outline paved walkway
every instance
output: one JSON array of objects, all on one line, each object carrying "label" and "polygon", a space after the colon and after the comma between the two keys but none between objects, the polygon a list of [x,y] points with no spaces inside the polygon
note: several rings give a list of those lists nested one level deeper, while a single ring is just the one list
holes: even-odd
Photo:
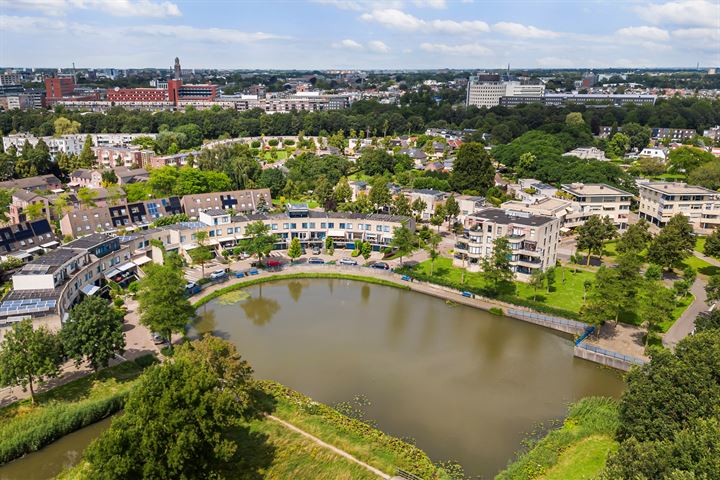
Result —
[{"label": "paved walkway", "polygon": [[323,441],[318,438],[291,424],[272,415],[268,415],[269,418],[279,423],[285,427],[309,439],[315,443],[331,451],[336,454],[345,458],[361,466],[381,478],[388,480],[391,478],[390,475],[386,474],[374,467],[360,460],[348,453]]}]

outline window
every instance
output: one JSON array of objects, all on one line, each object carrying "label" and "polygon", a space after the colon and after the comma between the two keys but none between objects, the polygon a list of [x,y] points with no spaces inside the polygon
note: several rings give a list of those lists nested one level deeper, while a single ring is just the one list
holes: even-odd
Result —
[{"label": "window", "polygon": [[313,229],[314,229],[316,225],[315,222],[310,222],[309,225],[310,228]]},{"label": "window", "polygon": [[390,227],[386,225],[386,226],[383,227],[383,231],[387,233],[390,232]]},{"label": "window", "polygon": [[334,222],[331,222],[327,224],[328,228],[332,229],[333,227],[334,229]]},{"label": "window", "polygon": [[383,230],[383,229],[382,225],[377,225],[376,227],[376,231],[378,232],[382,232]]},{"label": "window", "polygon": [[232,234],[233,232],[233,228],[228,228],[227,231],[228,234]]},{"label": "window", "polygon": [[304,222],[301,224],[302,228],[303,229],[307,229],[308,227],[308,223]]},{"label": "window", "polygon": [[289,225],[288,223],[284,223],[283,225],[283,229],[285,230],[289,229]]},{"label": "window", "polygon": [[346,224],[344,223],[340,223],[339,226],[340,229],[344,229],[346,228]]},{"label": "window", "polygon": [[295,223],[291,223],[290,226],[291,229],[297,229],[297,224]]},{"label": "window", "polygon": [[271,230],[277,230],[278,228],[278,224],[271,224]]}]

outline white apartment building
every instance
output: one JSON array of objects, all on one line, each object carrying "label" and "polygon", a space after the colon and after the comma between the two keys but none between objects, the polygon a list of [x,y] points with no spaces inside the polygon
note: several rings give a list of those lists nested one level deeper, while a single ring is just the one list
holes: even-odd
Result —
[{"label": "white apartment building", "polygon": [[586,160],[590,160],[609,161],[610,159],[605,156],[605,152],[595,147],[580,147],[563,154],[563,156],[573,156],[582,159]]},{"label": "white apartment building", "polygon": [[658,227],[663,227],[674,215],[683,214],[688,218],[695,232],[699,234],[710,234],[720,223],[720,193],[703,187],[688,185],[684,183],[662,182],[646,182],[638,184],[640,204],[639,209],[639,217]]},{"label": "white apartment building", "polygon": [[[26,140],[34,147],[35,147],[41,138],[49,147],[50,153],[52,157],[61,152],[67,154],[79,155],[81,152],[88,134],[70,134],[59,137],[48,136],[42,137],[38,137],[28,134],[16,134],[3,137],[3,145],[5,152],[11,146],[15,147],[18,154],[22,154],[22,149]],[[157,134],[137,134],[115,133],[103,133],[101,134],[89,134],[94,147],[121,146],[125,147],[130,145],[132,140],[139,137],[148,136],[154,138]]]},{"label": "white apartment building", "polygon": [[502,97],[520,97],[524,99],[523,103],[534,100],[540,101],[543,97],[545,92],[545,88],[544,84],[527,84],[516,81],[503,81],[499,74],[493,74],[481,73],[469,78],[466,96],[466,105],[489,108],[500,105]]},{"label": "white apartment building", "polygon": [[577,205],[570,201],[555,197],[546,197],[528,201],[514,200],[504,202],[501,206],[502,209],[529,213],[535,215],[554,217],[558,218],[561,223],[561,230],[568,230],[565,226],[567,217],[578,209]]},{"label": "white apartment building", "polygon": [[460,195],[455,197],[460,209],[460,214],[457,220],[462,223],[464,223],[467,217],[486,207],[486,201],[485,197],[480,196]]},{"label": "white apartment building", "polygon": [[667,157],[665,150],[658,148],[645,148],[638,154],[640,158],[641,157],[646,157],[658,159],[664,162],[666,161]]},{"label": "white apartment building", "polygon": [[564,227],[571,228],[581,225],[590,217],[594,215],[609,217],[619,230],[626,230],[628,223],[632,194],[605,184],[592,184],[575,183],[562,185],[562,190],[569,200],[578,205],[575,210],[567,215]]},{"label": "white apartment building", "polygon": [[518,199],[528,202],[555,196],[558,190],[556,187],[544,183],[536,179],[528,179],[519,179],[517,184],[508,184],[508,192]]},{"label": "white apartment building", "polygon": [[544,270],[556,264],[557,258],[557,248],[559,244],[560,220],[555,217],[536,215],[524,212],[494,208],[487,208],[468,216],[465,222],[466,232],[456,243],[453,263],[458,266],[465,263],[470,271],[480,271],[482,259],[490,256],[493,251],[495,238],[504,237],[508,239],[512,251],[511,268],[519,280],[527,280],[535,270]]}]

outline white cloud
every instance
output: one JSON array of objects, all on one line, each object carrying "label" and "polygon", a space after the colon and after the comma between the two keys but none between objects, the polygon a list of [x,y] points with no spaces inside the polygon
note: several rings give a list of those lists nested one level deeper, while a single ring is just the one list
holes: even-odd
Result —
[{"label": "white cloud", "polygon": [[560,36],[559,33],[548,30],[544,30],[533,26],[510,22],[499,22],[492,25],[492,30],[508,36],[522,38],[556,38]]},{"label": "white cloud", "polygon": [[424,8],[424,7],[428,8],[443,9],[447,7],[446,0],[413,0],[414,5],[418,7]]},{"label": "white cloud", "polygon": [[368,42],[368,49],[375,52],[380,53],[386,53],[390,51],[390,48],[383,42],[378,40],[375,40]]},{"label": "white cloud", "polygon": [[378,8],[402,8],[403,4],[402,0],[384,0],[386,1],[378,0],[310,0],[314,3],[322,5],[332,6],[341,10],[360,11],[370,10]]},{"label": "white cloud", "polygon": [[439,53],[449,55],[476,56],[484,56],[491,55],[493,52],[486,47],[476,43],[453,45],[427,43],[423,43],[419,46],[421,50],[432,53]]},{"label": "white cloud", "polygon": [[163,25],[159,24],[123,27],[100,27],[95,25],[76,23],[69,23],[59,19],[39,17],[10,16],[2,15],[0,19],[0,29],[6,32],[33,33],[47,33],[80,34],[92,36],[114,37],[119,41],[130,34],[134,37],[141,36],[180,39],[192,41],[214,43],[235,43],[244,44],[267,40],[289,38],[282,36],[260,32],[246,32],[232,29],[210,28],[200,28],[182,25]]},{"label": "white cloud", "polygon": [[628,27],[622,28],[616,31],[616,34],[622,37],[646,40],[651,41],[664,41],[670,38],[668,31],[656,27],[646,26],[638,26],[636,27]]},{"label": "white cloud", "polygon": [[655,24],[681,25],[694,26],[703,26],[720,28],[720,3],[716,0],[678,0],[664,3],[648,3],[637,6],[634,9],[639,16],[649,22]]},{"label": "white cloud", "polygon": [[160,18],[181,16],[182,14],[179,8],[176,4],[169,1],[139,0],[0,0],[0,6],[7,8],[38,11],[47,15],[55,16],[66,15],[70,9],[89,9],[98,10],[114,16],[127,17],[141,17]]},{"label": "white cloud", "polygon": [[363,46],[359,43],[351,39],[345,39],[341,41],[333,44],[332,45],[333,48],[353,50],[363,50]]},{"label": "white cloud", "polygon": [[554,57],[544,57],[536,59],[537,66],[541,68],[571,68],[576,67],[573,61],[567,58]]},{"label": "white cloud", "polygon": [[451,34],[472,34],[480,32],[486,32],[490,30],[488,24],[482,21],[475,20],[467,21],[444,20],[440,19],[426,21],[397,9],[381,9],[362,14],[360,18],[365,21],[378,23],[388,28],[403,31],[414,31],[435,32]]},{"label": "white cloud", "polygon": [[715,50],[720,42],[720,29],[708,28],[690,28],[686,29],[679,29],[672,31],[672,37],[678,39],[695,41],[708,42],[715,45]]}]

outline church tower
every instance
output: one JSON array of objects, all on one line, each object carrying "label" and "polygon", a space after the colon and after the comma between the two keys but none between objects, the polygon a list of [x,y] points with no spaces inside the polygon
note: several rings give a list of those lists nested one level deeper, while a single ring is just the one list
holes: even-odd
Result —
[{"label": "church tower", "polygon": [[176,80],[180,80],[182,76],[180,62],[178,57],[176,57],[174,63],[174,79]]}]

